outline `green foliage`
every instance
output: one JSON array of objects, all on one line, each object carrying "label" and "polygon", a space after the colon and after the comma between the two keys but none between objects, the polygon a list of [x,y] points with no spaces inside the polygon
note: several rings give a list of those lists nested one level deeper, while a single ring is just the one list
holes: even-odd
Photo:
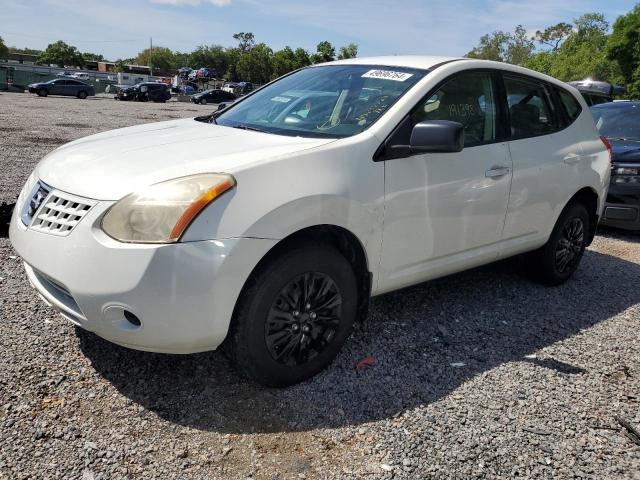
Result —
[{"label": "green foliage", "polygon": [[526,31],[522,25],[518,25],[515,29],[513,34],[509,32],[497,31],[490,34],[483,35],[480,39],[479,44],[466,55],[469,58],[481,59],[512,63],[518,65],[523,65],[531,59],[535,46],[532,39],[528,37]]},{"label": "green foliage", "polygon": [[10,54],[11,53],[29,55],[39,55],[43,52],[40,50],[27,48],[23,48],[9,47],[8,49]]},{"label": "green foliage", "polygon": [[194,51],[189,54],[184,54],[185,58],[177,58],[175,64],[180,64],[179,68],[186,65],[192,65],[194,68],[205,67],[215,70],[219,77],[223,76],[227,71],[229,67],[229,56],[225,48],[219,45],[213,45],[209,46],[199,46]]},{"label": "green foliage", "polygon": [[357,57],[358,49],[358,45],[354,43],[351,43],[346,46],[341,47],[338,56],[338,60],[346,59],[355,58]]},{"label": "green foliage", "polygon": [[635,8],[625,15],[619,17],[613,24],[613,31],[607,40],[606,49],[607,58],[612,61],[616,61],[619,66],[622,78],[626,85],[628,95],[633,98],[640,98],[640,3]]},{"label": "green foliage", "polygon": [[71,66],[84,66],[84,60],[82,55],[75,46],[68,45],[64,41],[60,40],[48,45],[45,51],[41,52],[37,61],[39,64],[56,65],[60,67]]},{"label": "green foliage", "polygon": [[99,62],[104,61],[104,56],[100,54],[96,54],[88,52],[84,52],[81,54],[84,61],[87,62],[92,61]]},{"label": "green foliage", "polygon": [[502,62],[505,61],[506,55],[506,50],[510,35],[511,34],[500,31],[494,31],[493,33],[483,35],[480,39],[479,44],[466,54],[466,57],[471,58],[498,61]]},{"label": "green foliage", "polygon": [[329,62],[335,60],[335,49],[331,43],[327,41],[321,41],[317,46],[316,53],[311,56],[311,60],[314,64],[318,63]]},{"label": "green foliage", "polygon": [[4,42],[4,41],[1,36],[0,39],[0,58],[4,57],[9,53],[9,49],[8,48]]},{"label": "green foliage", "polygon": [[541,45],[545,46],[551,49],[551,51],[557,51],[560,45],[572,31],[574,25],[562,22],[546,28],[545,30],[536,32],[535,40]]},{"label": "green foliage", "polygon": [[169,48],[163,47],[154,47],[145,49],[138,54],[134,62],[139,65],[146,65],[150,66],[154,69],[159,69],[163,71],[168,71],[175,70],[177,67],[174,53]]},{"label": "green foliage", "polygon": [[241,53],[248,53],[255,45],[255,41],[254,34],[249,32],[248,33],[240,32],[233,35],[233,37],[238,43],[238,48]]},{"label": "green foliage", "polygon": [[115,62],[115,65],[113,71],[116,73],[122,73],[126,72],[126,63],[124,60],[120,59]]},{"label": "green foliage", "polygon": [[267,83],[272,78],[272,63],[273,51],[265,43],[260,43],[252,47],[251,50],[241,55],[236,66],[236,72],[239,77],[244,80],[260,84]]},{"label": "green foliage", "polygon": [[539,52],[526,63],[527,67],[547,74],[564,81],[578,80],[589,77],[600,80],[615,82],[619,80],[619,71],[616,63],[607,58],[605,47],[607,39],[608,24],[601,13],[588,13],[576,19],[573,25],[562,23],[548,28],[542,33],[538,32],[536,38],[538,42],[551,48],[551,50]]}]

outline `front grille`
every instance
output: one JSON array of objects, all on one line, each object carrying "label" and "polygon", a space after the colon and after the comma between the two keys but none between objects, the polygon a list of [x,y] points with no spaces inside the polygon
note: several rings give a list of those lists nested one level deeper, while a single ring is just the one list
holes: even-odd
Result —
[{"label": "front grille", "polygon": [[76,197],[60,192],[54,190],[46,199],[36,213],[31,224],[30,228],[37,231],[62,236],[67,236],[93,206],[93,202],[85,200],[81,200]]}]

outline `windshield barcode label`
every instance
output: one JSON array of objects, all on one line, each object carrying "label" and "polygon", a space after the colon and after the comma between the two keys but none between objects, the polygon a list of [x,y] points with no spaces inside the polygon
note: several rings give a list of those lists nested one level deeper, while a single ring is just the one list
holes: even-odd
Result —
[{"label": "windshield barcode label", "polygon": [[388,80],[403,82],[414,75],[410,73],[384,70],[370,70],[361,76],[364,78],[374,78]]}]

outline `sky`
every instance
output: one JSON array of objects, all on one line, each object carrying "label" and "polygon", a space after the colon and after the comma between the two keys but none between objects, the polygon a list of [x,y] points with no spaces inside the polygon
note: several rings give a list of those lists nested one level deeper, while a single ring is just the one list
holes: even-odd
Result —
[{"label": "sky", "polygon": [[511,31],[520,23],[531,33],[562,21],[569,22],[586,12],[602,12],[610,22],[634,7],[636,1],[602,0],[374,0],[21,0],[0,0],[0,35],[9,46],[43,49],[50,43],[60,39],[78,47],[82,51],[100,53],[110,60],[133,57],[153,41],[154,46],[163,46],[180,51],[190,51],[202,44],[234,45],[232,35],[237,32],[253,32],[257,42],[264,42],[276,50],[288,45],[294,48],[301,47],[313,52],[320,41],[329,40],[336,48],[351,43],[359,44],[359,56],[410,54],[462,56],[476,45],[481,35],[497,30]]}]

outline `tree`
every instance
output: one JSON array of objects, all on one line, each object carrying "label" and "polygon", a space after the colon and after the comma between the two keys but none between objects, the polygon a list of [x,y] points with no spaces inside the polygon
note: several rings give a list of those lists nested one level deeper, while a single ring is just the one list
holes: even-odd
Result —
[{"label": "tree", "polygon": [[640,3],[635,8],[625,15],[620,16],[614,23],[611,35],[608,37],[606,45],[606,54],[608,59],[616,62],[620,69],[623,80],[627,87],[627,93],[631,98],[640,96]]},{"label": "tree", "polygon": [[524,65],[529,61],[533,54],[535,47],[534,41],[529,37],[528,37],[525,29],[522,25],[518,25],[515,29],[513,34],[510,34],[507,42],[506,55],[506,62],[516,65]]},{"label": "tree", "polygon": [[195,68],[202,67],[206,67],[216,71],[216,76],[223,76],[229,67],[229,56],[223,47],[219,45],[212,45],[210,46],[200,46],[198,47],[188,55],[188,62],[181,62],[185,64],[187,63]]},{"label": "tree", "polygon": [[296,56],[293,50],[288,45],[285,48],[274,53],[272,59],[272,66],[273,70],[272,74],[272,78],[277,78],[290,72],[296,69]]},{"label": "tree", "polygon": [[248,53],[255,45],[255,38],[253,33],[247,32],[240,32],[233,35],[233,38],[238,41],[238,48],[241,54]]},{"label": "tree", "polygon": [[142,65],[152,66],[154,70],[157,69],[167,72],[177,69],[176,60],[173,52],[169,48],[163,47],[154,47],[145,49],[139,53],[135,59],[135,64]]},{"label": "tree", "polygon": [[485,35],[480,38],[479,44],[466,55],[469,58],[481,59],[512,63],[518,65],[523,65],[532,57],[535,46],[533,39],[528,36],[526,30],[522,25],[517,25],[513,34],[509,32],[497,31]]},{"label": "tree", "polygon": [[547,28],[545,32],[554,31],[555,38],[558,46],[548,51],[540,52],[535,55],[527,62],[526,66],[565,81],[577,80],[589,77],[614,83],[619,81],[619,70],[616,63],[607,58],[606,50],[608,25],[603,15],[598,13],[588,13],[574,20],[574,27],[562,38],[567,29],[560,24]]},{"label": "tree", "polygon": [[88,52],[82,52],[82,57],[85,62],[89,62],[92,61],[99,62],[104,61],[104,56],[100,54],[96,54]]},{"label": "tree", "polygon": [[480,38],[479,44],[465,55],[469,58],[489,60],[504,62],[506,58],[507,54],[508,43],[511,35],[502,31],[494,31],[493,33],[484,35]]},{"label": "tree", "polygon": [[326,41],[321,41],[317,46],[317,50],[315,54],[311,57],[312,63],[320,63],[333,61],[335,58],[335,49],[330,42]]},{"label": "tree", "polygon": [[295,62],[294,66],[296,70],[312,64],[311,58],[309,54],[305,49],[301,48],[297,48],[294,53],[295,57]]},{"label": "tree", "polygon": [[52,64],[60,67],[71,66],[83,66],[84,62],[83,57],[76,47],[67,44],[61,40],[48,45],[45,51],[41,52],[36,63],[49,65]]},{"label": "tree", "polygon": [[338,60],[346,59],[355,58],[357,57],[358,49],[358,45],[354,43],[351,43],[346,46],[340,47],[338,56]]},{"label": "tree", "polygon": [[236,65],[236,74],[240,80],[261,84],[266,83],[271,80],[272,72],[272,60],[273,52],[264,42],[256,45],[248,52],[241,55]]},{"label": "tree", "polygon": [[122,73],[126,72],[126,64],[124,60],[120,59],[117,59],[113,68],[113,72],[118,73]]},{"label": "tree", "polygon": [[0,58],[2,58],[6,57],[9,52],[9,50],[5,43],[4,42],[4,41],[1,36],[0,39]]},{"label": "tree", "polygon": [[551,51],[557,51],[560,45],[568,36],[572,32],[573,26],[567,23],[562,22],[549,27],[542,31],[538,30],[535,36],[536,41],[541,45],[551,48]]}]

